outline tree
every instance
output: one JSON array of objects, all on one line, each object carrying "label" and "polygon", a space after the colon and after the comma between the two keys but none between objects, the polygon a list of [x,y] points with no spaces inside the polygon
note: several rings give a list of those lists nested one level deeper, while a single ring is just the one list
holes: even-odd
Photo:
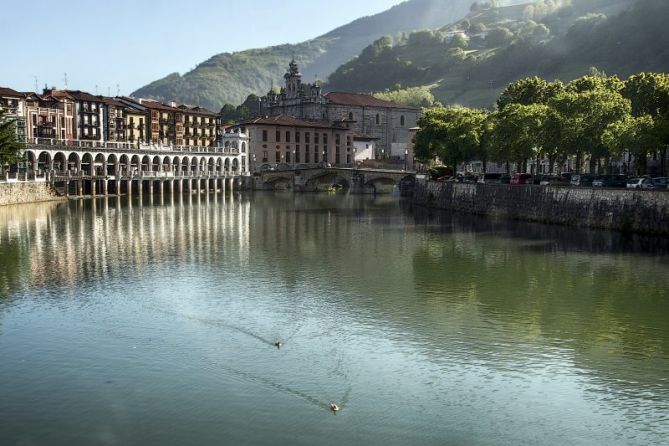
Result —
[{"label": "tree", "polygon": [[561,93],[548,103],[558,113],[561,131],[562,147],[565,152],[564,155],[575,155],[577,172],[580,172],[584,154],[590,154],[590,172],[594,171],[595,162],[600,159],[610,157],[609,147],[602,143],[602,135],[610,124],[624,119],[630,115],[631,111],[630,101],[622,97],[620,93],[611,89],[598,87],[591,90],[578,91],[580,87],[570,88],[571,83],[566,92]]},{"label": "tree", "polygon": [[404,89],[397,89],[379,93],[375,93],[374,96],[379,99],[390,101],[405,105],[416,107],[429,107],[433,105],[435,101],[435,99],[429,87],[411,87]]},{"label": "tree", "polygon": [[15,119],[10,118],[7,114],[6,110],[0,108],[0,166],[5,167],[11,165],[16,164],[20,157],[25,145],[17,140]]},{"label": "tree", "polygon": [[538,104],[547,104],[549,100],[553,98],[558,94],[564,91],[564,86],[560,81],[548,82],[538,77],[533,77],[519,80],[507,86],[503,92],[497,102],[498,108],[501,110],[510,104],[519,104],[523,105]]},{"label": "tree", "polygon": [[648,153],[657,149],[661,145],[661,140],[657,133],[658,124],[649,114],[638,117],[629,116],[608,125],[602,135],[602,143],[618,156],[622,155],[626,150],[637,159],[637,174],[643,175],[646,174]]},{"label": "tree", "polygon": [[522,172],[528,159],[537,159],[542,152],[544,145],[544,128],[549,115],[549,106],[542,104],[532,104],[526,105],[513,103],[501,110],[496,112],[494,119],[495,124],[492,133],[492,148],[491,159],[501,162],[515,161]]},{"label": "tree", "polygon": [[416,134],[415,150],[416,158],[424,162],[429,162],[437,156],[456,173],[459,164],[477,157],[480,153],[483,125],[487,114],[483,111],[460,107],[449,108],[437,107],[425,111],[424,115],[419,119],[418,124],[421,130]]},{"label": "tree", "polygon": [[666,158],[669,141],[669,75],[665,74],[651,73],[643,73],[631,77],[626,81],[622,92],[623,96],[631,101],[632,109],[632,115],[636,117],[649,116],[653,119],[653,132],[660,142],[661,164],[661,171],[663,175],[667,172]]}]

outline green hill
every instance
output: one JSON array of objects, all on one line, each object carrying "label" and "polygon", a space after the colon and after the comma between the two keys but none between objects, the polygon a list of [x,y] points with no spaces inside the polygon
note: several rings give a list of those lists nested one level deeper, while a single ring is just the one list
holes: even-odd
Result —
[{"label": "green hill", "polygon": [[[409,0],[379,14],[359,19],[316,38],[302,43],[281,45],[266,48],[219,54],[200,64],[193,70],[185,74],[173,73],[135,91],[133,96],[201,105],[217,111],[226,103],[240,104],[250,94],[265,94],[272,84],[280,80],[290,59],[294,56],[299,63],[306,80],[310,80],[317,76],[324,80],[339,66],[352,58],[373,41],[384,35],[391,35],[423,28],[434,28],[459,20],[469,12],[473,0]],[[523,0],[499,0],[505,4],[518,3]],[[303,11],[304,20],[310,20],[311,11]]]},{"label": "green hill", "polygon": [[407,87],[430,86],[435,97],[442,102],[478,107],[490,107],[506,84],[520,78],[535,75],[550,79],[570,80],[588,72],[593,67],[608,73],[624,76],[641,71],[669,71],[669,37],[664,30],[669,19],[669,3],[665,0],[575,0],[568,2],[545,0],[531,4],[475,11],[462,20],[443,28],[417,32],[395,39],[386,37],[365,48],[359,56],[339,68],[330,77],[326,88],[336,90],[354,89],[361,92],[372,92]]}]

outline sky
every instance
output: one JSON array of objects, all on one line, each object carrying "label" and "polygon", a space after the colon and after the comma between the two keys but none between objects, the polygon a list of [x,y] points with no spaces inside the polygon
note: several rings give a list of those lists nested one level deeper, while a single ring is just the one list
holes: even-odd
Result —
[{"label": "sky", "polygon": [[24,1],[3,2],[0,20],[0,85],[22,91],[34,91],[36,80],[41,91],[45,84],[63,89],[66,72],[69,88],[107,95],[127,94],[152,81],[174,72],[185,73],[215,54],[286,43],[297,43],[323,34],[360,17],[377,13],[396,5],[402,0],[340,0],[333,2],[298,0],[271,1],[267,0],[221,1],[187,0],[118,0],[102,2],[94,0]]}]

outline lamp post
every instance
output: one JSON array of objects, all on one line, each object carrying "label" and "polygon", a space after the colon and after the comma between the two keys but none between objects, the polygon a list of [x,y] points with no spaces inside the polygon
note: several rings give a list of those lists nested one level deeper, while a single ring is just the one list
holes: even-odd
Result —
[{"label": "lamp post", "polygon": [[404,153],[404,171],[408,170],[407,169],[407,163],[408,153],[408,149],[405,148]]},{"label": "lamp post", "polygon": [[256,155],[254,152],[252,155],[252,164],[253,162],[252,171],[255,172],[256,170]]},{"label": "lamp post", "polygon": [[295,166],[296,162],[295,155],[296,157],[296,150],[292,150],[292,161],[293,167]]},{"label": "lamp post", "polygon": [[355,146],[353,149],[353,157],[352,162],[353,160],[353,165],[354,167],[357,166],[357,162],[356,157],[357,149]]}]

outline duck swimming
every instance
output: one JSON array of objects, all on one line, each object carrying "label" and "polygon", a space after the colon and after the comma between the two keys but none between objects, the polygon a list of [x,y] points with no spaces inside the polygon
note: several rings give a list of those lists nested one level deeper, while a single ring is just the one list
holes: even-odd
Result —
[{"label": "duck swimming", "polygon": [[274,344],[274,346],[278,347],[276,348],[279,349],[283,346],[283,343],[280,341],[276,341]]},{"label": "duck swimming", "polygon": [[339,411],[340,409],[338,405],[334,403],[330,403],[330,407],[329,405],[330,410],[334,412],[335,413]]}]

